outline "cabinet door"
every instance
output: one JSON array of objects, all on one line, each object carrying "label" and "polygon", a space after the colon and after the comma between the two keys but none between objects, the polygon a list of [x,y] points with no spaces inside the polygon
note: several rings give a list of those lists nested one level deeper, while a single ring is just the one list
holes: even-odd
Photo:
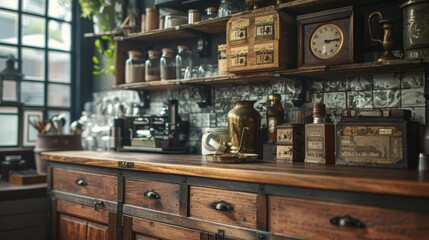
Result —
[{"label": "cabinet door", "polygon": [[82,219],[77,218],[62,214],[60,214],[59,219],[58,228],[59,226],[59,239],[62,240],[86,240],[87,230],[87,221]]},{"label": "cabinet door", "polygon": [[109,238],[109,228],[108,226],[92,222],[88,222],[87,235],[87,240],[97,239],[98,240],[108,240]]}]

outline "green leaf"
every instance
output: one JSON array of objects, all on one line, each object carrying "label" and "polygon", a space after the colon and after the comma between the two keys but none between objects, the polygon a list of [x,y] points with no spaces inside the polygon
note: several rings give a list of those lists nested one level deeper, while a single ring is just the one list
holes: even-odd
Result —
[{"label": "green leaf", "polygon": [[95,56],[93,56],[92,59],[93,63],[98,65],[99,63],[99,59]]}]

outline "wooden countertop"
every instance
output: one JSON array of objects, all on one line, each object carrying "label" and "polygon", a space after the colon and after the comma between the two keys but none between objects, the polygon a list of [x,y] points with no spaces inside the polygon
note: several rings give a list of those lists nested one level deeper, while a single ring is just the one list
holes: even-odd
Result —
[{"label": "wooden countertop", "polygon": [[340,166],[331,166],[296,163],[292,164],[284,163],[280,164],[263,162],[259,163],[239,164],[221,164],[207,163],[204,156],[187,154],[167,154],[120,152],[107,151],[103,152],[87,151],[66,151],[62,152],[44,152],[42,156],[45,160],[121,169],[124,163],[128,163],[127,169],[141,171],[190,176],[268,184],[334,190],[352,191],[420,197],[429,197],[429,171],[420,172],[416,170],[402,169],[386,169]]}]

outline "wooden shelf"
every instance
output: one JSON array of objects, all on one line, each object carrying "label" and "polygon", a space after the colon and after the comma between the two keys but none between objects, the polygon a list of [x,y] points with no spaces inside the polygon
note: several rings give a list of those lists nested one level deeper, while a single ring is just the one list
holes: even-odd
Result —
[{"label": "wooden shelf", "polygon": [[121,36],[116,38],[117,41],[137,42],[147,44],[164,42],[170,41],[173,39],[185,39],[194,38],[200,35],[205,34],[211,34],[222,33],[226,31],[226,26],[227,22],[230,18],[230,16],[226,16],[228,17],[223,17],[205,20],[192,24],[188,24],[177,26],[173,28],[161,29],[154,30],[146,32],[136,33],[130,34],[126,36]]},{"label": "wooden shelf", "polygon": [[364,74],[377,74],[391,72],[396,72],[422,70],[426,69],[429,62],[429,58],[425,58],[423,59],[402,59],[379,62],[370,62],[347,64],[304,67],[272,72],[265,72],[237,75],[239,74],[232,74],[225,76],[220,76],[205,78],[201,78],[177,80],[169,80],[146,82],[126,84],[122,84],[118,86],[121,89],[138,89],[157,90],[187,87],[194,85],[227,84],[245,84],[259,82],[267,82],[281,79],[282,78],[298,77],[313,78],[321,78],[341,75],[346,76]]},{"label": "wooden shelf", "polygon": [[[288,1],[275,6],[276,8],[288,11],[295,14],[303,14],[313,12],[315,12],[315,8],[319,11],[336,8],[353,5],[354,6],[364,5],[369,4],[373,4],[385,1],[385,2],[388,0],[344,0],[340,1],[336,0],[294,0],[292,1]],[[400,4],[400,0],[393,0],[391,4]]]}]

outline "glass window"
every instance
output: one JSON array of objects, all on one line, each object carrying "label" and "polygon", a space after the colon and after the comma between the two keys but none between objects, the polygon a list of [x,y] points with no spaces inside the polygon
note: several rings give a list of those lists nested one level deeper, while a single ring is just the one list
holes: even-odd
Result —
[{"label": "glass window", "polygon": [[40,50],[28,48],[23,48],[22,51],[22,71],[25,76],[24,77],[25,79],[38,80],[44,80],[45,76],[45,57],[44,50]]},{"label": "glass window", "polygon": [[16,10],[18,9],[18,0],[0,0],[0,7]]},{"label": "glass window", "polygon": [[6,11],[0,10],[0,24],[1,28],[0,35],[0,42],[6,43],[15,44],[18,42],[18,37],[17,39],[18,33],[18,14],[13,12]]},{"label": "glass window", "polygon": [[21,101],[24,105],[31,106],[43,106],[44,104],[44,85],[43,83],[22,81],[24,82],[21,82]]},{"label": "glass window", "polygon": [[24,15],[23,17],[22,36],[22,41],[23,45],[33,46],[38,47],[44,47],[45,45],[45,24],[46,20],[45,19],[41,17],[37,17],[28,15]]},{"label": "glass window", "polygon": [[[2,56],[9,55],[13,55],[16,59],[18,56],[18,52],[16,47],[14,47],[4,46],[0,45],[0,55],[4,55]],[[3,60],[0,60],[0,71],[1,71],[6,68],[6,62],[3,58]],[[17,65],[16,63],[15,68]]]},{"label": "glass window", "polygon": [[19,120],[18,113],[18,109],[14,107],[0,107],[0,122],[3,124],[0,124],[0,146],[17,146],[18,144],[19,129],[18,126]]},{"label": "glass window", "polygon": [[48,106],[53,107],[70,107],[71,102],[70,91],[70,87],[69,85],[55,84],[49,84],[48,87]]},{"label": "glass window", "polygon": [[71,28],[69,23],[63,23],[56,21],[51,20],[50,22],[49,20],[49,34],[48,47],[51,48],[65,50],[70,50],[71,44]]},{"label": "glass window", "polygon": [[49,57],[48,70],[49,73],[48,77],[49,81],[61,82],[68,83],[70,82],[70,75],[71,57],[69,53],[66,53],[50,51],[49,54],[48,59]]},{"label": "glass window", "polygon": [[23,11],[28,12],[44,15],[45,13],[45,8],[46,4],[45,0],[23,0]]},{"label": "glass window", "polygon": [[48,12],[49,16],[55,18],[63,20],[70,21],[71,19],[71,6],[70,2],[62,0],[50,0],[49,3],[49,10]]}]

